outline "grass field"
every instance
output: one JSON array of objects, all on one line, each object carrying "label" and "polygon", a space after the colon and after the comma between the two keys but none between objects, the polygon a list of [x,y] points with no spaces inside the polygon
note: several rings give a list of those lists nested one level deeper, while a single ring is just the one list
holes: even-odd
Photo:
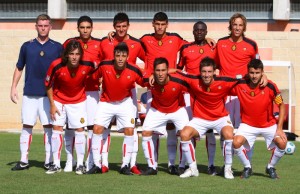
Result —
[{"label": "grass field", "polygon": [[[206,174],[207,164],[207,158],[203,140],[197,143],[196,154],[200,173],[199,177],[195,177],[186,179],[181,179],[177,176],[168,175],[167,170],[166,142],[164,138],[161,143],[159,163],[159,172],[157,176],[125,176],[118,173],[120,166],[122,137],[112,137],[111,149],[109,158],[110,162],[110,173],[93,175],[75,175],[75,173],[66,173],[62,172],[54,175],[46,175],[43,166],[44,157],[43,144],[43,136],[40,134],[34,134],[29,157],[31,166],[29,170],[14,172],[10,170],[19,159],[19,134],[4,133],[0,133],[0,192],[3,193],[158,193],[252,193],[300,193],[300,152],[298,149],[294,155],[285,155],[277,166],[277,171],[281,178],[278,180],[272,180],[264,173],[265,167],[270,157],[271,153],[267,151],[264,141],[256,141],[253,159],[253,167],[254,175],[247,180],[240,179],[239,177],[243,168],[235,156],[233,166],[235,180],[227,180],[220,176],[210,176]],[[219,144],[217,144],[216,165],[219,171],[223,164]],[[146,162],[143,156],[141,145],[137,160],[142,168],[146,168]],[[62,167],[64,167],[65,154],[63,150],[62,159]],[[296,147],[300,148],[300,143],[295,141]]]}]

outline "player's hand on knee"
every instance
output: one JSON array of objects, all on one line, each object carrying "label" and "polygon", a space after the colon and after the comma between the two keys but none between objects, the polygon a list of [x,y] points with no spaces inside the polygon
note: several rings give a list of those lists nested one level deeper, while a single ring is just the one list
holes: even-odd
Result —
[{"label": "player's hand on knee", "polygon": [[285,134],[282,129],[277,129],[275,134],[274,139],[275,142],[279,140],[276,139],[279,138],[285,143],[287,142],[287,138]]}]

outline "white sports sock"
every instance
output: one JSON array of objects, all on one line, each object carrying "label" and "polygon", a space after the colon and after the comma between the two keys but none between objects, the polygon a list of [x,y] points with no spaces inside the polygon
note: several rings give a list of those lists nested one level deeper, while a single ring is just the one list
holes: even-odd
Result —
[{"label": "white sports sock", "polygon": [[225,140],[224,143],[223,152],[224,162],[225,166],[231,166],[232,164],[232,157],[233,153],[232,155],[233,151],[232,144],[233,140]]},{"label": "white sports sock", "polygon": [[214,162],[216,150],[216,140],[215,136],[213,132],[209,133],[206,133],[206,146],[208,158],[208,166],[214,165]]},{"label": "white sports sock", "polygon": [[122,148],[123,157],[122,164],[121,168],[125,166],[125,165],[129,166],[128,165],[130,162],[131,155],[133,150],[134,139],[133,135],[131,136],[127,136],[125,135]]},{"label": "white sports sock", "polygon": [[91,146],[93,131],[94,130],[88,130],[87,141],[87,155],[86,162],[89,163],[93,164],[93,156]]},{"label": "white sports sock", "polygon": [[28,155],[30,147],[32,140],[32,128],[22,128],[22,131],[20,137],[20,144],[21,160],[19,161],[26,163],[28,163]]},{"label": "white sports sock", "polygon": [[65,145],[65,149],[67,156],[67,161],[73,161],[73,154],[74,146],[75,134],[75,130],[71,129],[65,129],[64,141]]},{"label": "white sports sock", "polygon": [[134,143],[132,152],[130,162],[130,167],[132,167],[136,165],[136,161],[138,150],[139,138],[137,133],[137,129],[135,127],[134,132],[134,136],[133,134],[134,139]]},{"label": "white sports sock", "polygon": [[44,138],[45,154],[45,164],[47,164],[53,161],[53,157],[51,147],[51,142],[52,132],[52,128],[44,128]]},{"label": "white sports sock", "polygon": [[177,140],[176,131],[175,129],[173,130],[167,130],[168,135],[167,138],[167,145],[168,157],[169,161],[168,162],[168,166],[172,165],[176,165],[175,164],[177,149]]},{"label": "white sports sock", "polygon": [[155,164],[155,168],[157,168],[158,164],[159,152],[160,142],[160,138],[158,134],[153,134],[152,136],[152,140],[154,147],[154,154]]},{"label": "white sports sock", "polygon": [[282,150],[277,147],[272,151],[272,153],[268,166],[268,168],[272,168],[270,167],[274,168],[279,161],[285,153],[285,150]]},{"label": "white sports sock", "polygon": [[85,150],[86,140],[84,131],[81,132],[75,131],[75,146],[77,158],[77,166],[78,168],[81,164],[83,167],[83,163],[85,152]]},{"label": "white sports sock", "polygon": [[247,156],[247,150],[244,148],[243,144],[240,148],[236,149],[234,149],[234,154],[237,155],[244,167],[248,168],[250,167],[251,169],[251,165],[249,160]]},{"label": "white sports sock", "polygon": [[186,162],[187,162],[190,168],[194,169],[198,168],[197,167],[195,155],[195,150],[193,145],[191,141],[182,141],[180,142],[182,146],[182,152],[185,158],[186,158]]},{"label": "white sports sock", "polygon": [[102,157],[101,156],[102,161],[102,165],[107,167],[109,166],[108,157],[109,150],[111,141],[110,133],[110,129],[105,129],[103,133],[103,146],[101,151]]},{"label": "white sports sock", "polygon": [[154,154],[155,154],[153,141],[151,136],[147,137],[142,137],[142,145],[144,153],[144,155],[148,164],[148,168],[149,167],[156,169],[155,163],[155,158]]},{"label": "white sports sock", "polygon": [[101,168],[101,162],[100,164],[101,157],[101,153],[102,143],[103,135],[101,134],[97,134],[93,133],[92,140],[92,150],[94,162],[95,165]]},{"label": "white sports sock", "polygon": [[60,167],[60,161],[62,145],[63,138],[62,136],[62,132],[57,130],[53,130],[52,134],[51,143],[52,150],[53,154],[53,163],[58,167]]}]

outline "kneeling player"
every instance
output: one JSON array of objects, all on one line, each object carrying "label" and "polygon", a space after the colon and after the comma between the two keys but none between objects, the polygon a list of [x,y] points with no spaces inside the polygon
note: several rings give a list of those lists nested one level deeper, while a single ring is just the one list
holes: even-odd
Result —
[{"label": "kneeling player", "polygon": [[[252,59],[248,65],[248,79],[239,81],[232,91],[233,94],[237,95],[240,100],[241,108],[241,114],[242,122],[235,135],[233,143],[235,154],[237,155],[244,166],[244,169],[241,178],[248,178],[251,176],[252,172],[251,164],[246,154],[246,150],[250,150],[253,146],[257,136],[261,135],[265,138],[268,150],[272,150],[272,154],[266,169],[266,173],[273,179],[277,179],[278,176],[275,170],[275,166],[284,154],[287,141],[286,136],[282,129],[283,121],[284,121],[285,107],[280,92],[277,87],[273,82],[269,81],[266,87],[260,87],[259,84],[263,74],[263,64],[261,60],[257,59]],[[273,114],[273,102],[279,107],[279,120],[277,125],[276,120]]]}]

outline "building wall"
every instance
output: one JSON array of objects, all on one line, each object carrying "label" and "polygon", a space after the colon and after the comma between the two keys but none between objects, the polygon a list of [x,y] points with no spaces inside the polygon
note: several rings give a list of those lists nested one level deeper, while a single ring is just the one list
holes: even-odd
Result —
[{"label": "building wall", "polygon": [[[22,94],[24,75],[22,77],[18,86],[19,96],[20,99],[17,105],[13,104],[10,100],[10,90],[14,68],[19,55],[19,49],[23,42],[36,37],[36,32],[34,29],[34,23],[16,23],[0,23],[0,63],[2,66],[2,70],[0,73],[0,93],[2,97],[0,100],[0,129],[11,128],[21,128],[21,118],[20,118]],[[300,102],[297,98],[300,94],[300,76],[298,76],[300,72],[300,32],[276,31],[268,31],[268,27],[273,26],[269,24],[255,23],[248,23],[248,30],[246,34],[249,38],[256,40],[260,48],[263,60],[276,60],[291,61],[293,65],[293,84],[292,93],[293,105],[295,109],[294,116],[295,121],[300,120]],[[72,22],[56,21],[50,36],[55,40],[62,42],[70,37],[77,36],[76,26],[76,22]],[[288,89],[288,76],[286,68],[266,68],[267,76],[278,84],[279,88],[283,90]],[[177,32],[184,38],[189,41],[193,41],[192,30],[193,23],[188,22],[184,23],[174,22],[169,25],[168,31],[173,32]],[[129,31],[130,34],[136,37],[140,37],[144,34],[154,32],[150,22],[145,23],[137,22],[132,22]],[[227,28],[227,23],[216,23],[210,22],[207,29],[212,29],[207,36],[216,40],[221,37],[228,35]],[[103,38],[112,28],[111,22],[95,22],[94,27],[93,36]],[[294,122],[293,128],[297,134],[300,134],[300,123]],[[299,24],[294,23],[283,25],[286,28],[299,28]],[[272,25],[275,27],[284,28],[280,25]],[[37,128],[42,127],[38,124]]]}]

